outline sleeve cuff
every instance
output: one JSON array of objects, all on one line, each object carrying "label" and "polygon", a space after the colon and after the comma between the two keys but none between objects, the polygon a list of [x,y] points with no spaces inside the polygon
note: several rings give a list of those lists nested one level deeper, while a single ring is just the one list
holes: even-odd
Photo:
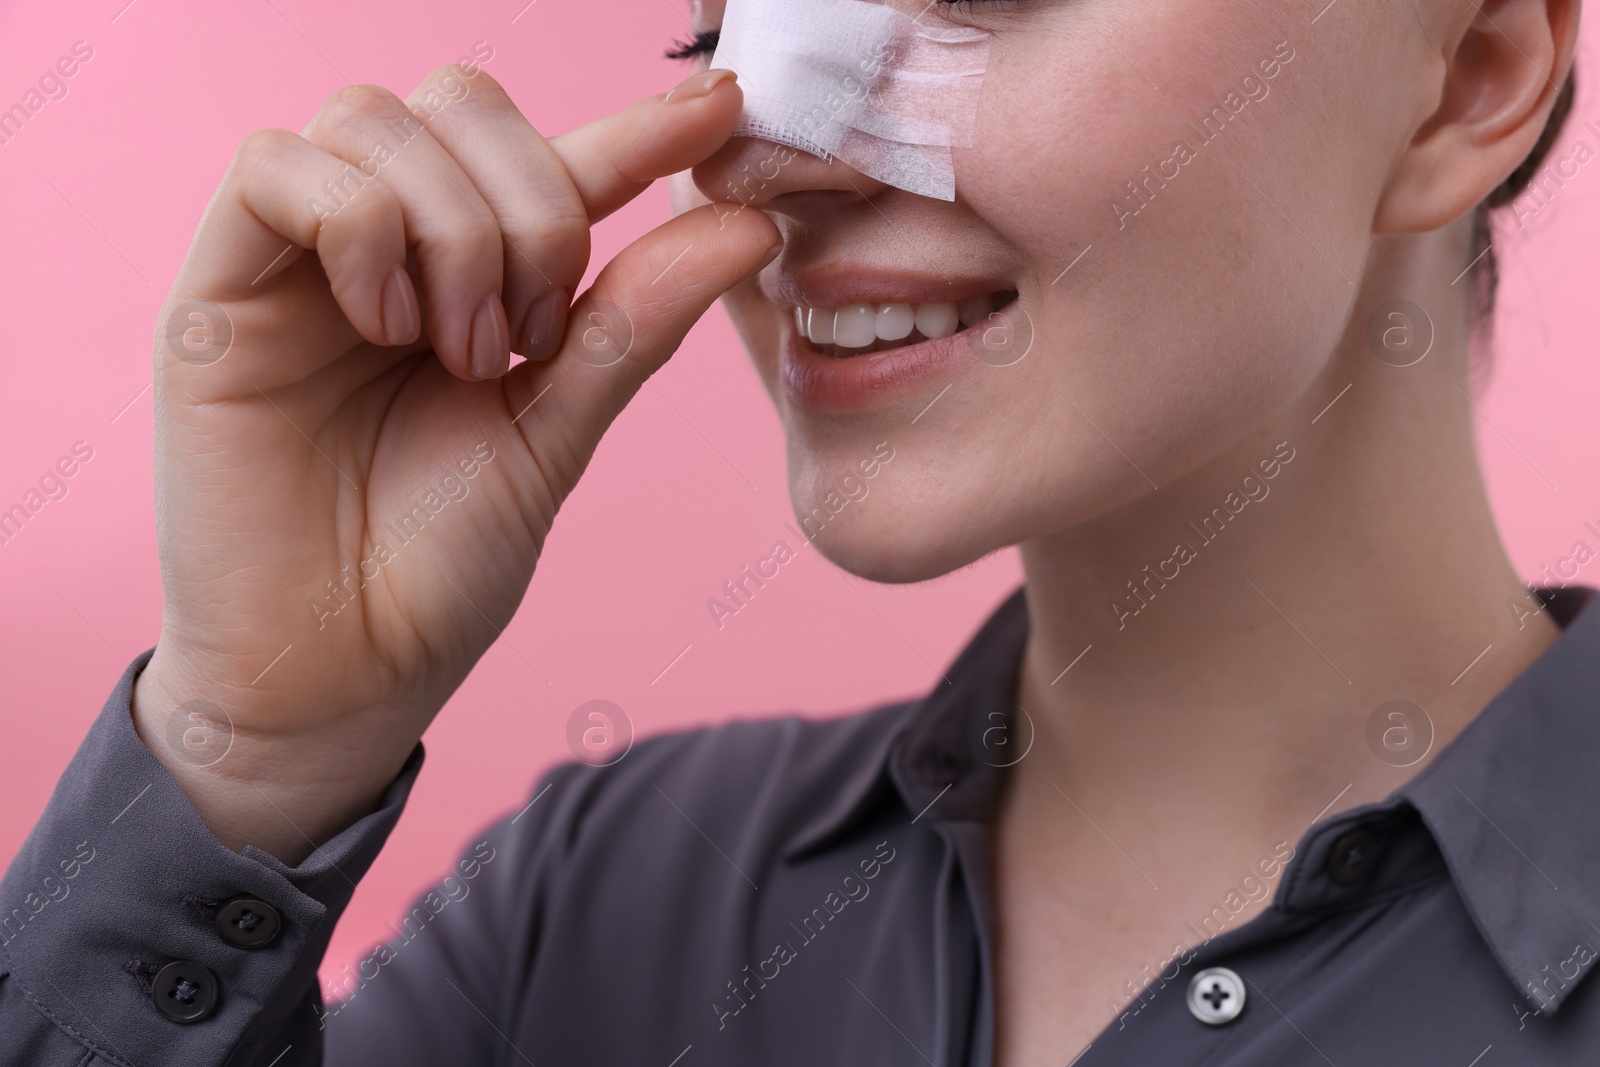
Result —
[{"label": "sleeve cuff", "polygon": [[115,1063],[224,1064],[242,1044],[261,1046],[263,1065],[286,1046],[286,1035],[305,1034],[321,1001],[315,977],[335,922],[397,822],[424,758],[420,742],[374,811],[346,828],[293,869],[254,847],[235,854],[212,835],[174,779],[141,742],[131,722],[133,684],[153,652],[151,648],[131,662],[58,783],[49,804],[0,883],[0,1062],[43,1062],[64,1038]]}]

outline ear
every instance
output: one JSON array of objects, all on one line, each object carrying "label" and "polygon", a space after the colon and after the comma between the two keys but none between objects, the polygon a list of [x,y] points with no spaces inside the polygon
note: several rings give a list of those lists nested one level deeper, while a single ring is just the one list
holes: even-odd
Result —
[{"label": "ear", "polygon": [[1375,215],[1375,234],[1419,233],[1440,229],[1471,211],[1527,158],[1536,145],[1572,63],[1582,0],[1462,0],[1461,4],[1431,5],[1450,25],[1443,26],[1442,77],[1436,110],[1425,117],[1396,165]]}]

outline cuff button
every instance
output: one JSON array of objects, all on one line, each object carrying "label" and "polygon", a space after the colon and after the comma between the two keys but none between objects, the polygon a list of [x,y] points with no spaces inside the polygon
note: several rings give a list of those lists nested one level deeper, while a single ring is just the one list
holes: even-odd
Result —
[{"label": "cuff button", "polygon": [[216,928],[223,939],[236,946],[249,949],[265,946],[276,938],[282,926],[281,916],[276,908],[260,899],[244,894],[227,899],[218,907],[215,923]]},{"label": "cuff button", "polygon": [[165,964],[154,976],[151,993],[153,1001],[158,1010],[170,1020],[185,1024],[198,1022],[212,1015],[219,1001],[220,985],[216,975],[208,968],[193,961],[176,960]]}]

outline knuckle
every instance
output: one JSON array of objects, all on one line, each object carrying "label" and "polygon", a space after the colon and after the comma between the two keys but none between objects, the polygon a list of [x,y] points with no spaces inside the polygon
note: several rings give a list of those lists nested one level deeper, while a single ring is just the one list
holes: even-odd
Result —
[{"label": "knuckle", "polygon": [[[541,261],[547,259],[557,265],[558,271],[562,264],[578,264],[580,274],[583,266],[587,261],[590,249],[590,228],[586,217],[569,214],[543,215],[514,221],[506,229],[515,235],[515,245]],[[519,264],[522,257],[512,252],[512,259]]]},{"label": "knuckle", "polygon": [[480,68],[457,64],[444,65],[435,69],[421,82],[408,101],[408,106],[414,115],[431,118],[462,103],[470,108],[516,112],[516,108],[503,88]]},{"label": "knuckle", "polygon": [[321,219],[322,227],[326,230],[349,228],[353,231],[375,238],[388,236],[390,228],[403,235],[404,228],[403,209],[400,198],[395,191],[380,180],[368,177],[338,208]]},{"label": "knuckle", "polygon": [[369,186],[371,195],[367,204],[367,211],[400,225],[403,221],[403,206],[399,194],[381,180],[373,180]]},{"label": "knuckle", "polygon": [[440,84],[451,79],[472,83],[474,90],[487,85],[499,90],[499,84],[479,68],[466,66],[459,63],[448,63],[440,66],[431,71],[424,81],[424,87]]},{"label": "knuckle", "polygon": [[488,222],[475,218],[472,223],[462,229],[458,239],[462,251],[474,259],[490,259],[499,260],[502,254],[503,239],[501,232]]},{"label": "knuckle", "polygon": [[405,109],[395,94],[383,87],[369,84],[354,84],[337,89],[328,97],[313,123],[316,130],[336,129],[369,122]]},{"label": "knuckle", "polygon": [[271,128],[254,131],[243,138],[235,152],[234,168],[253,171],[269,169],[278,163],[300,139],[298,135],[284,129]]},{"label": "knuckle", "polygon": [[470,86],[471,93],[506,98],[507,95],[501,84],[481,68],[452,62],[439,67],[430,73],[424,84],[430,86],[442,86],[452,82]]},{"label": "knuckle", "polygon": [[502,236],[494,226],[474,215],[469,219],[464,218],[453,224],[434,242],[438,254],[452,261],[473,264],[499,263],[502,258]]}]

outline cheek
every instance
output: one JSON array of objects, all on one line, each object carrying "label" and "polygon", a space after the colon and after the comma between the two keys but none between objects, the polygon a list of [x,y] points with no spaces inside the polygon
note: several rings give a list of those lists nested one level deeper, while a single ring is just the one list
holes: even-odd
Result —
[{"label": "cheek", "polygon": [[[1305,28],[1251,3],[1229,14],[1183,2],[1171,20],[1084,12],[996,38],[976,143],[958,159],[958,187],[972,208],[1023,256],[1039,357],[1013,383],[1042,418],[1053,415],[1063,441],[1079,422],[1058,391],[1162,484],[1227,447],[1312,379],[1339,340],[1371,220],[1367,175],[1337,161],[1313,131],[1339,125],[1314,99],[1328,92],[1306,44],[1272,81],[1266,100],[1249,101],[1241,86],[1280,42]],[[1207,141],[1203,122],[1215,107],[1226,116]],[[1073,472],[1088,487],[1090,471]]]},{"label": "cheek", "polygon": [[691,7],[691,21],[696,29],[703,31],[720,25],[723,19],[726,8],[726,0],[693,0]]}]

